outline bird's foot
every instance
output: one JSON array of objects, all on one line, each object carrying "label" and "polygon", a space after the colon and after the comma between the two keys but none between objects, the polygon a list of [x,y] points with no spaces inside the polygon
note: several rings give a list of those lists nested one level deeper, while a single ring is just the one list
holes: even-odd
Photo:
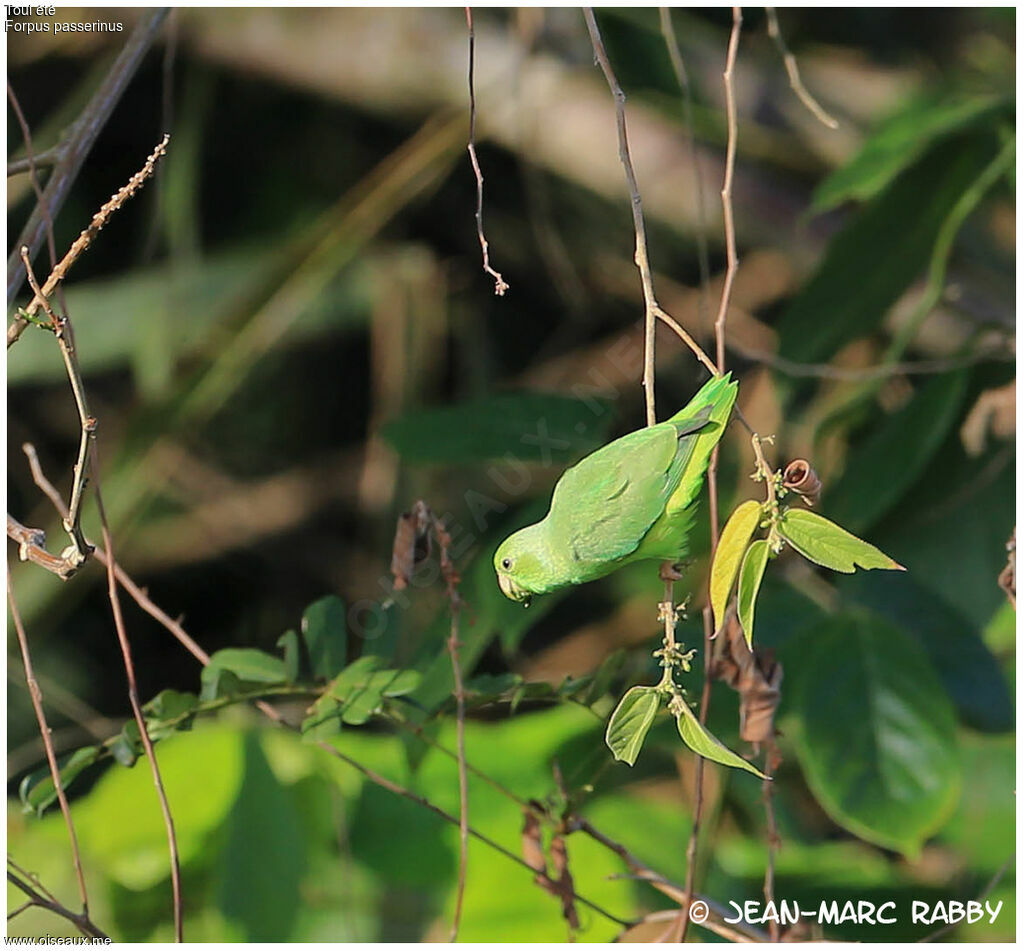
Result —
[{"label": "bird's foot", "polygon": [[682,580],[683,576],[679,571],[680,565],[669,560],[666,560],[661,563],[659,574],[660,579],[664,582],[672,582]]}]

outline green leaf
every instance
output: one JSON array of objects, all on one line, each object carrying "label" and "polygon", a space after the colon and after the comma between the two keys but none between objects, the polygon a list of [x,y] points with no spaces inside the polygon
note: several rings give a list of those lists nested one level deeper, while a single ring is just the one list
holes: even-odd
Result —
[{"label": "green leaf", "polygon": [[445,407],[410,412],[385,425],[380,433],[405,460],[416,463],[464,463],[511,458],[550,465],[570,462],[603,444],[612,418],[609,401],[590,397],[585,400],[545,393],[527,391],[519,393],[504,393]]},{"label": "green leaf", "polygon": [[237,676],[242,682],[263,683],[284,683],[287,679],[287,670],[283,661],[279,658],[254,648],[225,648],[214,653],[211,657],[206,669],[215,669],[228,670]]},{"label": "green leaf", "polygon": [[334,595],[322,598],[307,607],[302,620],[302,632],[308,649],[313,676],[317,678],[330,679],[337,675],[347,664],[347,625],[345,603]]},{"label": "green leaf", "polygon": [[225,916],[239,927],[246,942],[285,942],[291,938],[302,904],[300,887],[305,867],[305,837],[294,799],[273,773],[256,734],[246,734],[244,745],[244,773],[238,796],[229,811],[221,871],[214,880],[219,882],[218,906]]},{"label": "green leaf", "polygon": [[793,299],[779,320],[779,354],[789,360],[815,362],[827,360],[847,343],[874,331],[882,322],[890,307],[921,273],[932,254],[938,232],[965,190],[969,188],[995,156],[994,136],[960,135],[937,144],[918,162],[903,172],[834,238],[816,272]]},{"label": "green leaf", "polygon": [[966,393],[968,370],[960,370],[934,377],[918,391],[910,401],[897,412],[882,419],[865,440],[854,448],[840,479],[826,494],[824,505],[837,521],[855,531],[865,531],[892,508],[916,482],[957,420]]},{"label": "green leaf", "polygon": [[199,704],[199,698],[194,694],[165,689],[142,708],[147,715],[147,728],[150,738],[155,741],[163,738],[175,731],[191,729],[194,718],[192,715]]},{"label": "green leaf", "polygon": [[795,682],[794,701],[800,725],[797,738],[798,755],[808,781],[819,802],[836,822],[865,840],[915,856],[923,842],[945,823],[959,796],[960,775],[955,744],[955,721],[950,703],[922,651],[888,621],[865,613],[831,615],[805,632],[794,649],[787,649],[784,661]]},{"label": "green leaf", "polygon": [[791,508],[784,513],[779,524],[780,534],[804,557],[820,565],[845,573],[852,573],[856,567],[875,569],[904,570],[902,566],[871,544],[858,538],[834,523],[815,513],[800,509]]},{"label": "green leaf", "polygon": [[322,738],[326,734],[336,732],[340,721],[350,725],[362,725],[383,708],[384,698],[402,696],[416,690],[421,680],[419,672],[411,670],[380,669],[384,660],[370,654],[356,660],[338,675],[313,706],[311,714],[303,723],[303,734],[319,728],[313,738]]},{"label": "green leaf", "polygon": [[293,630],[287,630],[278,640],[276,644],[283,652],[287,683],[292,684],[298,680],[300,674],[302,663],[299,638],[298,634]]},{"label": "green leaf", "polygon": [[605,739],[616,760],[624,761],[631,766],[635,763],[647,734],[653,722],[662,700],[661,691],[656,687],[634,686],[624,695],[609,720]]},{"label": "green leaf", "polygon": [[523,680],[521,675],[509,672],[499,674],[483,674],[472,678],[465,685],[465,692],[467,699],[471,698],[477,703],[494,702],[522,684]]},{"label": "green leaf", "polygon": [[198,697],[194,694],[166,688],[143,707],[143,711],[156,720],[167,720],[176,719],[195,710],[198,705]]},{"label": "green leaf", "polygon": [[935,140],[972,124],[1004,105],[1005,101],[993,96],[984,95],[954,102],[915,103],[879,126],[868,138],[857,155],[845,165],[831,173],[816,189],[813,197],[811,211],[817,213],[830,209],[849,199],[870,199],[888,185],[897,174],[916,161]]},{"label": "green leaf", "polygon": [[1013,730],[1015,721],[1013,700],[1006,677],[976,626],[958,609],[935,591],[927,588],[911,573],[898,576],[886,573],[871,572],[840,579],[839,591],[895,624],[912,637],[928,656],[963,722],[978,731],[1001,732]]},{"label": "green leaf", "polygon": [[723,745],[700,721],[688,705],[684,701],[677,716],[677,726],[680,736],[688,747],[700,756],[726,766],[745,770],[763,779],[765,775],[749,762]]},{"label": "green leaf", "polygon": [[233,696],[243,692],[245,686],[239,678],[231,671],[220,667],[208,666],[202,669],[200,677],[201,682],[200,701],[208,701],[223,697]]},{"label": "green leaf", "polygon": [[716,552],[710,575],[710,596],[713,612],[715,631],[720,630],[723,623],[728,599],[749,542],[761,519],[762,504],[754,500],[746,500],[735,509],[723,529]]},{"label": "green leaf", "polygon": [[591,679],[585,692],[580,699],[586,706],[590,706],[602,699],[609,690],[614,679],[621,671],[627,658],[627,652],[621,648],[611,653],[602,663]]},{"label": "green leaf", "polygon": [[[25,776],[19,787],[19,796],[26,812],[33,812],[40,818],[48,806],[57,801],[57,792],[49,767],[35,771]],[[100,746],[89,746],[78,749],[68,756],[58,758],[58,768],[62,788],[66,793],[73,781],[80,773],[99,759],[103,752]]]},{"label": "green leaf", "polygon": [[111,754],[118,763],[126,767],[132,767],[143,752],[141,737],[136,721],[133,719],[126,722],[120,734],[112,741],[108,741]]},{"label": "green leaf", "polygon": [[752,542],[743,560],[738,587],[737,608],[739,619],[745,635],[748,646],[752,646],[755,604],[770,553],[770,549],[767,540],[762,539]]}]

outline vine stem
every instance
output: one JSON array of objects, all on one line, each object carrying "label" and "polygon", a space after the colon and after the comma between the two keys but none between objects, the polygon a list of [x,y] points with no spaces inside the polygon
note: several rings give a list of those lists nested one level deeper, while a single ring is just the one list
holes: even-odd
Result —
[{"label": "vine stem", "polygon": [[[724,181],[721,193],[727,254],[727,267],[719,309],[714,325],[716,346],[717,373],[725,373],[725,340],[726,318],[738,261],[732,203],[732,188],[738,132],[733,77],[742,23],[741,7],[733,6],[733,18],[723,78],[725,88],[728,135]],[[687,868],[684,899],[672,937],[679,942],[685,941],[690,920],[689,913],[695,886],[696,861],[703,814],[704,759],[698,756],[695,766],[695,785],[693,823],[686,851]],[[704,674],[699,713],[700,724],[706,723],[710,699],[712,680],[713,623],[710,595],[703,611],[704,645]],[[713,562],[719,539],[719,522],[717,480],[719,444],[713,449],[708,469],[710,536],[710,558]]]},{"label": "vine stem", "polygon": [[115,572],[113,566],[115,562],[111,535],[101,492],[96,455],[94,451],[91,459],[93,472],[94,492],[100,518],[104,547],[108,556],[106,567],[108,586],[108,594],[128,685],[129,701],[151,772],[165,827],[170,859],[175,938],[178,943],[183,942],[183,903],[179,854],[174,823],[152,740],[149,735],[139,698],[135,670],[129,641],[122,613]]},{"label": "vine stem", "polygon": [[83,908],[81,919],[88,920],[88,897],[77,837],[68,801],[63,786],[50,731],[43,707],[42,694],[35,676],[26,634],[15,597],[9,568],[7,574],[8,605],[14,624],[24,667],[26,680],[54,786],[68,833],[77,883]]}]

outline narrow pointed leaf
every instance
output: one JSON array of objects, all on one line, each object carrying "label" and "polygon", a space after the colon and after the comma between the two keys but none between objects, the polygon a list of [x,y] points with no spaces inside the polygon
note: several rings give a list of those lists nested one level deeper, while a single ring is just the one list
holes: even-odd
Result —
[{"label": "narrow pointed leaf", "polygon": [[[19,793],[25,812],[32,812],[41,817],[48,806],[57,800],[57,792],[48,766],[26,775],[19,787]],[[77,750],[68,757],[63,757],[58,761],[58,765],[62,788],[65,792],[77,776],[89,766],[96,762],[102,754],[102,748],[97,746],[88,746]]]},{"label": "narrow pointed leaf", "polygon": [[754,623],[754,613],[756,600],[770,553],[768,542],[762,539],[751,544],[743,560],[738,587],[737,608],[739,619],[745,635],[748,646],[752,646]]},{"label": "narrow pointed leaf", "polygon": [[877,548],[816,513],[798,509],[788,509],[780,519],[779,530],[783,537],[804,557],[820,565],[845,573],[853,573],[856,567],[871,569],[905,570],[902,566]]},{"label": "narrow pointed leaf", "polygon": [[716,551],[710,577],[710,594],[716,632],[721,629],[729,596],[750,539],[761,518],[762,505],[754,500],[747,500],[736,508],[725,525]]},{"label": "narrow pointed leaf", "polygon": [[636,686],[627,691],[611,716],[606,733],[606,742],[616,759],[634,765],[647,734],[653,722],[661,702],[661,692],[655,687]]},{"label": "narrow pointed leaf", "polygon": [[680,712],[677,716],[677,725],[679,733],[684,742],[692,751],[705,758],[726,766],[743,769],[763,779],[764,775],[753,765],[729,749],[713,736],[687,705],[683,704]]}]

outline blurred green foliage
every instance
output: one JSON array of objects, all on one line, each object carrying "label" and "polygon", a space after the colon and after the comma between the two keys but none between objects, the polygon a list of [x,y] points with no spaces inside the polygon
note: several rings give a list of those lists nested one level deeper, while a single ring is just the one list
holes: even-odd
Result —
[{"label": "blurred green foliage", "polygon": [[[111,222],[73,271],[65,292],[99,432],[104,494],[120,563],[214,658],[206,671],[126,597],[126,619],[181,851],[189,941],[445,940],[455,906],[459,829],[311,742],[317,740],[454,816],[459,810],[454,744],[449,605],[433,553],[405,591],[393,592],[388,565],[396,516],[421,497],[446,521],[461,582],[460,656],[468,690],[469,824],[493,843],[521,855],[524,801],[541,804],[547,846],[562,815],[579,814],[671,881],[683,882],[692,811],[692,763],[669,716],[657,716],[634,768],[615,762],[602,741],[608,713],[629,685],[656,683],[658,577],[642,566],[523,607],[501,597],[489,562],[503,536],[540,516],[563,466],[642,421],[637,317],[642,310],[624,182],[603,186],[602,161],[615,162],[615,121],[577,10],[477,11],[480,144],[490,256],[513,288],[500,300],[479,265],[475,182],[465,156],[465,25],[461,10],[205,10],[177,10],[179,38],[168,72],[154,49],[100,137],[55,225],[58,255],[169,126],[173,140],[162,174]],[[825,937],[863,941],[919,939],[931,929],[909,923],[910,901],[988,897],[1006,902],[997,921],[957,926],[954,940],[1014,938],[1014,613],[997,583],[1015,520],[1014,425],[1000,425],[999,395],[1014,379],[1014,16],[1009,10],[783,10],[782,25],[808,85],[841,120],[838,134],[818,126],[794,97],[759,11],[747,11],[739,57],[740,136],[735,197],[740,259],[727,354],[746,416],[776,438],[773,462],[807,456],[825,483],[820,510],[908,568],[838,577],[787,554],[769,564],[758,593],[756,646],[774,650],[783,670],[774,800],[783,847],[776,857],[776,896],[810,905],[825,899],[897,901],[899,925],[826,927]],[[165,828],[128,708],[101,567],[93,562],[66,585],[10,552],[12,576],[71,797],[95,922],[121,941],[173,937]],[[725,265],[715,200],[726,135],[720,82],[729,11],[673,11],[694,94],[694,129],[703,162],[706,222],[666,214],[655,143],[680,143],[672,163],[688,162],[679,96],[653,10],[628,9],[598,16],[624,88],[661,301],[709,348],[709,309],[696,303],[698,240],[708,241],[713,274]],[[79,432],[52,336],[31,327],[9,355],[8,510],[61,547],[62,528],[30,479],[19,445],[28,439],[64,493]],[[66,837],[18,663],[10,662],[8,853],[73,908],[76,894]],[[761,898],[766,855],[761,783],[748,774],[711,766],[698,890],[722,902]],[[567,937],[559,901],[533,883],[531,872],[472,838],[460,940],[552,941]],[[9,40],[9,76],[42,150],[52,145],[106,71],[117,46],[20,46]],[[576,892],[624,922],[672,905],[597,841],[576,830],[566,840]],[[704,377],[686,349],[659,335],[658,413],[683,405]],[[719,472],[721,515],[758,493],[747,436],[729,430]],[[679,598],[692,595],[678,638],[699,648],[710,539],[702,517]],[[741,753],[734,691],[715,684],[708,728]],[[554,101],[487,72],[506,56],[556,83]],[[429,57],[366,57],[356,39],[365,23]],[[10,934],[73,933],[69,924],[32,908],[9,922]],[[245,702],[263,691],[294,727],[310,717],[308,736],[272,727]],[[23,175],[8,180],[12,242],[34,201]],[[580,939],[610,941],[623,926],[582,904]],[[552,122],[510,145],[509,101]],[[764,249],[791,278],[743,270]],[[306,52],[323,35],[336,42],[335,63]],[[698,697],[704,659],[699,651],[685,686]],[[20,155],[20,130],[9,110],[10,159]],[[563,140],[603,141],[607,156]],[[572,129],[557,105],[567,95],[574,106]],[[84,527],[100,536],[91,497]],[[981,426],[981,452],[961,434]]]}]

